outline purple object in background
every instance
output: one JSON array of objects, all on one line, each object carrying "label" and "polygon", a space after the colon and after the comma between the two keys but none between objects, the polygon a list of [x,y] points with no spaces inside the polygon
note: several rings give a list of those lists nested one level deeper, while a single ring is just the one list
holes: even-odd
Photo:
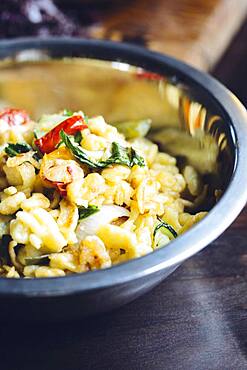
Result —
[{"label": "purple object in background", "polygon": [[38,36],[59,35],[75,36],[81,34],[81,29],[79,24],[69,17],[64,14],[54,3],[52,0],[1,0],[0,11],[0,38],[6,38],[37,35]]}]

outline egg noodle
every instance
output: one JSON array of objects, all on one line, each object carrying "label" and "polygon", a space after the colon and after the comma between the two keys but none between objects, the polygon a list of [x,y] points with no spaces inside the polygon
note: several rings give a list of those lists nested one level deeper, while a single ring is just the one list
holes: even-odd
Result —
[{"label": "egg noodle", "polygon": [[144,137],[150,127],[150,120],[134,121],[113,125],[107,124],[102,116],[88,118],[81,112],[71,112],[66,110],[58,114],[42,116],[38,122],[33,122],[25,111],[17,109],[4,109],[0,115],[0,275],[9,278],[32,278],[64,276],[68,274],[85,272],[90,270],[106,268],[119,263],[148,254],[158,248],[163,247],[202,218],[207,213],[201,212],[193,215],[185,211],[185,207],[190,207],[203,190],[203,185],[199,175],[193,167],[186,165],[180,174],[174,157],[159,151],[157,145]]}]

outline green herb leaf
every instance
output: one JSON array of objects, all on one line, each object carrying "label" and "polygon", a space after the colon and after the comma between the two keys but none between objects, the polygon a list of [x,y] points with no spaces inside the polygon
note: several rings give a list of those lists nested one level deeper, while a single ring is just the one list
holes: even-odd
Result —
[{"label": "green herb leaf", "polygon": [[84,114],[84,117],[83,117],[86,124],[88,125],[89,116],[88,118],[88,116]]},{"label": "green herb leaf", "polygon": [[45,266],[49,265],[50,259],[48,254],[45,254],[47,255],[43,255],[34,257],[26,257],[25,259],[26,265],[41,265]]},{"label": "green herb leaf", "polygon": [[78,146],[74,144],[66,133],[62,130],[60,134],[62,141],[70,150],[76,159],[82,163],[87,165],[91,168],[96,169],[102,169],[110,165],[115,164],[120,164],[125,165],[129,167],[133,167],[134,165],[145,166],[145,162],[143,158],[137,154],[137,153],[133,148],[129,147],[123,147],[114,141],[112,144],[112,154],[107,160],[103,161],[93,162],[83,150]]},{"label": "green herb leaf", "polygon": [[160,222],[155,228],[154,231],[153,236],[155,239],[155,236],[158,231],[159,230],[166,235],[171,239],[173,239],[177,237],[177,233],[173,228],[172,226],[165,222],[159,217],[157,217]]},{"label": "green herb leaf", "polygon": [[34,152],[34,153],[32,157],[37,161],[38,161],[43,158],[43,156],[41,152],[38,151]]},{"label": "green herb leaf", "polygon": [[74,141],[78,144],[80,144],[82,140],[82,136],[81,131],[78,131],[74,136]]},{"label": "green herb leaf", "polygon": [[82,206],[78,207],[79,215],[79,220],[81,220],[88,217],[97,212],[100,210],[97,206],[93,205],[88,205],[88,207],[87,208]]},{"label": "green herb leaf", "polygon": [[129,167],[133,167],[134,165],[145,166],[145,163],[143,158],[137,154],[135,150],[131,147],[123,147],[114,141],[112,144],[112,155],[105,161],[100,163],[106,167],[112,164],[120,164],[125,165]]},{"label": "green herb leaf", "polygon": [[76,159],[80,162],[87,165],[91,168],[97,169],[101,167],[98,164],[91,161],[87,155],[79,146],[74,144],[66,133],[62,130],[60,132],[60,136],[62,140],[62,141],[71,152]]},{"label": "green herb leaf", "polygon": [[19,143],[13,144],[9,143],[5,148],[5,151],[8,156],[13,157],[19,154],[28,152],[33,149],[32,148],[32,147],[25,143]]},{"label": "green herb leaf", "polygon": [[63,116],[72,116],[73,115],[73,111],[66,109],[64,109],[62,113]]},{"label": "green herb leaf", "polygon": [[7,234],[3,235],[1,240],[0,243],[0,264],[4,265],[5,264],[7,265],[11,263],[8,247],[11,240],[11,239],[10,235],[5,235]]}]

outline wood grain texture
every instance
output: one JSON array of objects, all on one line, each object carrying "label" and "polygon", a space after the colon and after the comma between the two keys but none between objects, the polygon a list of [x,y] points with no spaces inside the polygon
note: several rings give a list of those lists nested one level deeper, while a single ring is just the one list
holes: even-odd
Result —
[{"label": "wood grain texture", "polygon": [[37,36],[43,37],[56,35],[63,36],[76,36],[88,38],[107,39],[118,41],[125,41],[146,46],[153,50],[170,54],[204,70],[211,70],[220,57],[241,24],[247,13],[247,0],[129,0],[24,0],[20,1],[12,0],[1,0],[0,13],[0,37]]},{"label": "wood grain texture", "polygon": [[[9,323],[1,326],[0,334],[1,348],[1,365],[3,369],[67,370],[108,369],[172,370],[176,369],[187,370],[223,370],[236,370],[246,369],[247,303],[246,288],[247,255],[246,247],[247,230],[236,222],[227,232],[208,248],[188,261],[171,276],[153,291],[134,302],[112,313],[74,323],[63,323],[59,325],[31,326],[23,325],[17,327]],[[246,221],[247,212],[244,216]]]},{"label": "wood grain texture", "polygon": [[[110,7],[94,8],[94,12],[98,15],[93,23],[86,28],[89,37],[108,39],[141,43],[153,50],[166,53],[179,58],[204,70],[210,70],[219,59],[226,47],[244,19],[247,13],[247,0],[181,0],[177,1],[165,0],[135,0],[123,2],[119,5]],[[85,8],[78,6],[78,13],[85,12]]]}]

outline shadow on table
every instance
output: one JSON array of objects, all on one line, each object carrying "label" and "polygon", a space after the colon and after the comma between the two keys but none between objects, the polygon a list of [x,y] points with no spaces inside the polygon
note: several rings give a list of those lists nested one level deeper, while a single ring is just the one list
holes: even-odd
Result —
[{"label": "shadow on table", "polygon": [[[111,313],[74,322],[51,324],[46,323],[33,325],[21,323],[17,325],[10,321],[0,325],[0,349],[1,369],[6,370],[30,369],[34,370],[45,369],[69,369],[73,370],[90,369],[167,369],[234,369],[247,369],[246,350],[247,324],[247,291],[245,256],[245,245],[246,235],[238,236],[233,227],[209,248],[188,261],[164,282],[152,291],[129,305]],[[232,251],[233,244],[235,248],[233,255]]]}]

